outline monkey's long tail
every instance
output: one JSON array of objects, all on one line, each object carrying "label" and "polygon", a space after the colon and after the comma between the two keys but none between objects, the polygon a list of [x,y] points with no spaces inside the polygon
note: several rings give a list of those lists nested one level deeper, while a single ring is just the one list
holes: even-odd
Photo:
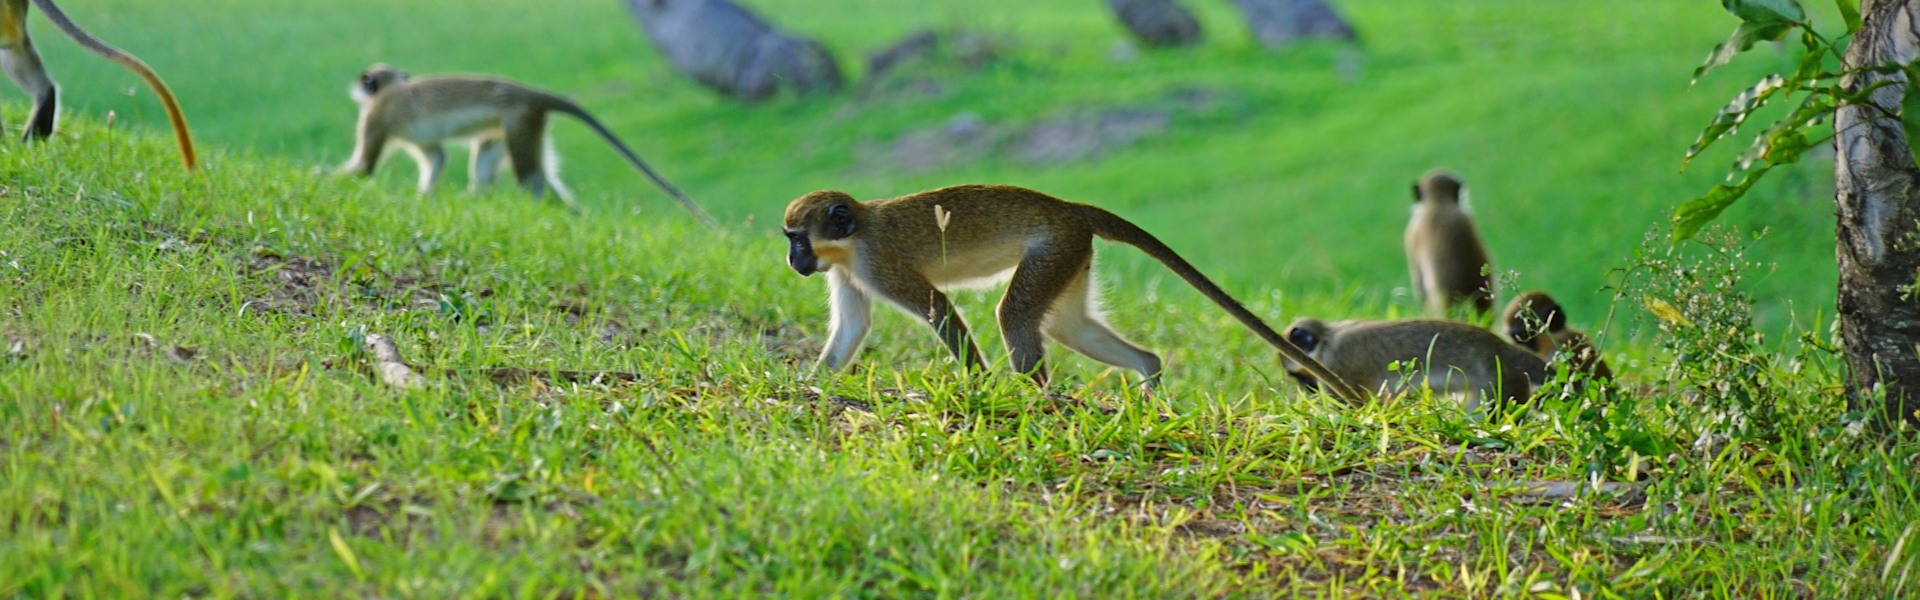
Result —
[{"label": "monkey's long tail", "polygon": [[1350,384],[1282,336],[1161,241],[1144,230],[1118,216],[1099,208],[1088,206],[1085,214],[1095,234],[1102,238],[1132,245],[1162,263],[1177,275],[1221,307],[1268,343],[1304,367],[1324,383],[1332,394],[1350,402],[1357,402],[1367,398]]},{"label": "monkey's long tail", "polygon": [[141,60],[91,35],[76,24],[50,0],[32,0],[33,4],[41,9],[48,19],[77,44],[134,72],[155,92],[163,104],[179,145],[185,167],[189,171],[196,170],[197,158],[185,118],[170,90],[156,73]]},{"label": "monkey's long tail", "polygon": [[691,213],[706,226],[717,230],[721,227],[715,218],[655,171],[640,157],[620,140],[605,126],[582,107],[565,98],[555,96],[551,98],[554,104],[553,109],[576,117],[598,133],[632,164]]}]

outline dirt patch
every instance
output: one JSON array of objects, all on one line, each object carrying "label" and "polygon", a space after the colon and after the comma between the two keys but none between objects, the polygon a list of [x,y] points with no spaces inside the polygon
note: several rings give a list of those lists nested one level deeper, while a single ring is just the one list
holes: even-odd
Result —
[{"label": "dirt patch", "polygon": [[858,171],[925,172],[993,158],[1004,158],[1030,165],[1055,165],[1092,160],[1175,131],[1183,116],[1213,113],[1235,103],[1226,93],[1199,89],[1186,89],[1169,92],[1160,99],[1138,105],[1078,111],[1024,124],[990,121],[974,113],[961,113],[938,125],[911,131],[890,140],[869,140],[857,144]]},{"label": "dirt patch", "polygon": [[1041,122],[1027,129],[1014,144],[1012,155],[1023,162],[1031,164],[1056,164],[1091,159],[1114,149],[1124,148],[1141,139],[1165,134],[1172,120],[1171,111],[1164,109],[1118,109],[1083,115],[1075,115]]}]

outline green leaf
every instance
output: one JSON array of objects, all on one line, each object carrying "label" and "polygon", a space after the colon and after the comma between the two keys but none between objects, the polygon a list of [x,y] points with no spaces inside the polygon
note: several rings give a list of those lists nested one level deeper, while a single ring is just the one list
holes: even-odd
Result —
[{"label": "green leaf", "polygon": [[1687,151],[1683,160],[1682,169],[1702,151],[1720,139],[1733,133],[1738,127],[1751,113],[1765,105],[1771,97],[1785,86],[1785,80],[1777,73],[1763,79],[1756,85],[1744,91],[1726,106],[1722,108]]},{"label": "green leaf", "polygon": [[1677,444],[1670,440],[1662,438],[1641,430],[1631,430],[1622,432],[1620,438],[1625,445],[1641,455],[1653,457],[1662,456],[1672,452],[1678,448]]},{"label": "green leaf", "polygon": [[1907,82],[1900,110],[1900,120],[1909,147],[1920,163],[1920,66],[1909,66]]},{"label": "green leaf", "polygon": [[1706,225],[1718,217],[1722,212],[1745,194],[1771,166],[1767,166],[1748,172],[1737,182],[1730,184],[1716,184],[1706,195],[1689,201],[1677,208],[1672,219],[1674,226],[1672,241],[1676,243],[1692,238]]},{"label": "green leaf", "polygon": [[1746,150],[1736,160],[1731,178],[1753,168],[1755,161],[1765,160],[1771,167],[1795,163],[1812,147],[1806,132],[1822,123],[1834,110],[1832,97],[1822,95],[1809,96],[1791,115],[1777,121],[1756,137]]},{"label": "green leaf", "polygon": [[1780,22],[1757,23],[1753,21],[1743,21],[1728,39],[1715,47],[1705,62],[1694,70],[1693,82],[1697,83],[1698,79],[1709,71],[1729,63],[1735,54],[1751,49],[1753,45],[1761,41],[1772,41],[1782,39],[1786,33],[1794,27],[1796,23]]},{"label": "green leaf", "polygon": [[1792,23],[1796,24],[1805,22],[1806,18],[1805,10],[1797,0],[1723,0],[1722,4],[1729,12],[1746,22],[1760,24]]},{"label": "green leaf", "polygon": [[1855,0],[1835,0],[1836,5],[1846,25],[1846,34],[1855,34],[1862,29],[1862,19],[1859,10],[1859,2]]},{"label": "green leaf", "polygon": [[1803,30],[1802,35],[1803,54],[1791,80],[1797,84],[1809,86],[1817,86],[1822,79],[1833,78],[1838,76],[1825,71],[1824,64],[1825,58],[1829,55],[1824,51],[1825,45],[1809,30]]},{"label": "green leaf", "polygon": [[364,579],[366,573],[356,555],[339,532],[337,527],[328,527],[328,541],[335,554],[345,563],[356,578]]}]

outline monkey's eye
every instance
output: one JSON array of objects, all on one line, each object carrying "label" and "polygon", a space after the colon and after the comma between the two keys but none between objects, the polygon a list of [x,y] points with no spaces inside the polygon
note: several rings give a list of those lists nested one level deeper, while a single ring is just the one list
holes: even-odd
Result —
[{"label": "monkey's eye", "polygon": [[1421,198],[1421,191],[1418,182],[1412,184],[1411,189],[1413,200],[1417,203]]}]

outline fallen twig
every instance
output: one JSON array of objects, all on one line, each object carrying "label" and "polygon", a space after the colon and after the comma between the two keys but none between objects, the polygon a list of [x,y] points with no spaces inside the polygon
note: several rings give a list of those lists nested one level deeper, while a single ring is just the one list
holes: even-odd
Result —
[{"label": "fallen twig", "polygon": [[365,347],[374,357],[374,369],[380,381],[389,386],[404,389],[417,389],[425,384],[424,378],[405,363],[391,338],[381,334],[366,334],[365,339]]}]

